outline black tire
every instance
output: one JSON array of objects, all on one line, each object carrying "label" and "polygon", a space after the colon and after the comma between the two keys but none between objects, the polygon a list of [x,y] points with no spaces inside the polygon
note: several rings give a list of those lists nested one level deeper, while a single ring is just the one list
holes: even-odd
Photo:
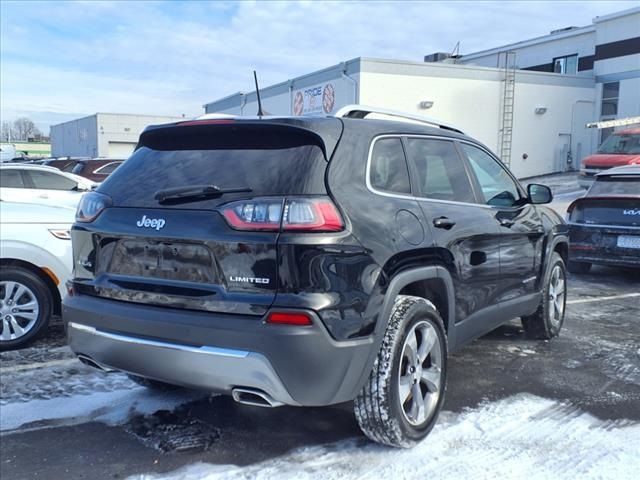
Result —
[{"label": "black tire", "polygon": [[587,262],[576,262],[570,260],[568,263],[567,268],[570,273],[577,274],[586,274],[590,271],[592,264]]},{"label": "black tire", "polygon": [[[0,351],[22,348],[35,340],[47,330],[53,308],[53,300],[51,292],[42,279],[32,272],[20,267],[9,266],[0,268],[0,310],[6,311],[0,319]],[[21,306],[18,304],[9,305],[9,301],[17,302],[26,297],[22,296],[15,297],[18,293],[16,285],[22,285],[28,289],[27,296],[32,294],[37,305],[37,316],[34,322],[28,326],[28,330],[17,338],[4,340],[1,338],[9,324],[9,320],[5,321],[5,316],[11,315],[12,310],[8,310],[9,306]],[[16,318],[20,327],[26,327],[30,323],[17,313]],[[7,331],[9,335],[16,335],[16,329],[12,326]],[[9,287],[12,291],[7,294]],[[16,293],[12,297],[11,292]]]},{"label": "black tire", "polygon": [[[551,257],[551,261],[544,280],[544,286],[541,303],[535,313],[521,318],[523,327],[528,336],[538,339],[550,339],[558,335],[563,325],[566,305],[566,270],[564,262],[562,258],[558,253],[554,252]],[[560,273],[563,283],[563,296],[561,302],[561,312],[552,309],[550,303],[552,299],[551,297],[553,276],[556,267]],[[558,318],[555,315],[559,313]]]},{"label": "black tire", "polygon": [[171,391],[176,390],[182,388],[179,386],[151,379],[130,374],[127,374],[129,378],[136,383],[151,390],[162,392]]},{"label": "black tire", "polygon": [[[443,403],[446,389],[447,355],[447,341],[443,321],[434,306],[424,298],[398,295],[381,346],[368,380],[354,402],[355,415],[362,432],[372,440],[389,446],[408,448],[416,444],[426,437],[435,424]],[[434,342],[434,349],[437,342],[439,350],[439,359],[431,358],[431,352],[422,363],[420,371],[424,368],[424,362],[429,362],[432,368],[436,360],[440,362],[439,373],[439,387],[437,391],[437,398],[426,414],[426,419],[418,424],[410,422],[405,409],[413,395],[401,402],[400,395],[401,368],[407,368],[403,350],[408,339],[408,334],[413,334],[415,329],[421,326],[436,334],[437,338]],[[417,388],[424,388],[420,382]],[[403,378],[409,377],[407,373]]]}]

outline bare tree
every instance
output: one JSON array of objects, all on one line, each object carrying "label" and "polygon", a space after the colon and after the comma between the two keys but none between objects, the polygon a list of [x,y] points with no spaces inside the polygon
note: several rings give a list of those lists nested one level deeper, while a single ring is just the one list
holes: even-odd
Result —
[{"label": "bare tree", "polygon": [[2,124],[0,133],[0,137],[1,141],[6,142],[8,142],[14,139],[14,137],[13,128],[10,122],[4,121]]},{"label": "bare tree", "polygon": [[36,135],[41,133],[40,132],[33,122],[33,121],[26,117],[21,117],[14,121],[13,128],[16,136],[16,140],[22,141],[26,141],[30,138],[32,138]]}]

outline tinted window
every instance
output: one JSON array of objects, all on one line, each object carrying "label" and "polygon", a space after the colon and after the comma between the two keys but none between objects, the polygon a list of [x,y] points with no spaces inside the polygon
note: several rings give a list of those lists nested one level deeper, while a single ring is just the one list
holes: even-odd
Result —
[{"label": "tinted window", "polygon": [[120,162],[114,162],[105,165],[97,169],[94,173],[106,175],[111,174],[120,164]]},{"label": "tinted window", "polygon": [[468,144],[461,144],[463,149],[467,156],[481,188],[484,198],[486,204],[496,206],[514,206],[521,198],[517,185],[502,166],[496,160],[483,150]]},{"label": "tinted window", "polygon": [[400,138],[384,138],[375,142],[372,153],[370,177],[371,185],[378,190],[403,194],[410,194],[410,183],[408,170]]},{"label": "tinted window", "polygon": [[417,182],[420,190],[419,195],[427,198],[470,203],[475,202],[471,186],[461,158],[459,157],[453,142],[444,140],[409,138],[407,141],[409,158],[415,167],[417,175]]},{"label": "tinted window", "polygon": [[72,172],[77,164],[75,163],[77,162],[70,162],[68,163],[63,165],[62,168],[58,167],[59,168],[63,171],[66,172]]},{"label": "tinted window", "polygon": [[640,176],[630,177],[628,178],[624,178],[618,177],[614,178],[604,177],[598,177],[588,192],[588,196],[626,195],[640,195]]},{"label": "tinted window", "polygon": [[23,180],[21,174],[19,170],[5,169],[7,170],[0,170],[0,187],[11,188],[24,188]]},{"label": "tinted window", "polygon": [[249,196],[312,194],[326,194],[324,175],[327,163],[321,149],[313,144],[288,148],[254,149],[226,149],[159,151],[142,146],[124,163],[119,166],[114,173],[108,176],[99,189],[112,197],[115,206],[157,207],[158,203],[154,196],[158,190],[186,186],[213,184],[221,188],[250,188],[250,193],[227,194],[218,198],[212,198],[201,201],[175,205],[171,208],[213,208],[219,204]]},{"label": "tinted window", "polygon": [[74,181],[61,175],[49,172],[33,171],[25,172],[31,179],[36,189],[63,190],[69,191],[75,189],[78,184]]}]

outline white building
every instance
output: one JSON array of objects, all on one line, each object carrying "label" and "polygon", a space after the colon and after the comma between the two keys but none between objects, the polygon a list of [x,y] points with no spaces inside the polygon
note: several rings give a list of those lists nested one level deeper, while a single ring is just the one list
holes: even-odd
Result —
[{"label": "white building", "polygon": [[97,113],[96,114],[51,126],[51,156],[103,157],[108,158],[127,158],[133,151],[138,141],[139,136],[147,125],[168,123],[177,121],[180,117],[125,114]]},{"label": "white building", "polygon": [[[592,25],[581,27],[572,27],[552,32],[548,35],[463,56],[458,61],[463,64],[496,67],[504,66],[507,52],[514,52],[516,67],[525,70],[584,76],[595,80],[596,119],[603,120],[636,116],[640,115],[640,6],[608,15],[594,18]],[[601,140],[609,134],[611,130],[603,130]]]},{"label": "white building", "polygon": [[[586,123],[600,119],[640,115],[640,50],[637,36],[640,31],[640,8],[594,19],[594,25],[458,58],[447,58],[438,62],[419,62],[358,58],[261,89],[263,108],[267,113],[277,115],[330,115],[345,104],[356,103],[429,116],[454,125],[483,142],[501,156],[518,177],[524,177],[579,168],[579,160],[596,150],[599,140],[597,131],[585,128]],[[224,113],[238,115],[255,115],[257,111],[256,93],[238,93],[204,105],[205,113]],[[542,41],[538,51],[527,50]],[[506,51],[515,51],[507,61]],[[560,60],[577,53],[576,58]],[[444,56],[436,55],[434,60],[441,60]],[[552,71],[557,63],[559,72]],[[594,66],[588,71],[589,61]]]}]

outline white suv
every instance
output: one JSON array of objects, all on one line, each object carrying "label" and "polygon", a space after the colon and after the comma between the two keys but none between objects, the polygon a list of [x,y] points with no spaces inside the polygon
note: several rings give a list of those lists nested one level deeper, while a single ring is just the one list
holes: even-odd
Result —
[{"label": "white suv", "polygon": [[83,193],[92,189],[96,184],[90,180],[71,173],[63,172],[53,167],[38,165],[15,164],[0,166],[0,200],[14,202],[24,202],[60,206],[76,207]]},{"label": "white suv", "polygon": [[74,219],[75,210],[70,208],[0,201],[0,351],[24,346],[45,331],[51,316],[60,312],[60,303],[66,292],[65,284],[70,276],[72,264],[71,245],[69,231]]}]

